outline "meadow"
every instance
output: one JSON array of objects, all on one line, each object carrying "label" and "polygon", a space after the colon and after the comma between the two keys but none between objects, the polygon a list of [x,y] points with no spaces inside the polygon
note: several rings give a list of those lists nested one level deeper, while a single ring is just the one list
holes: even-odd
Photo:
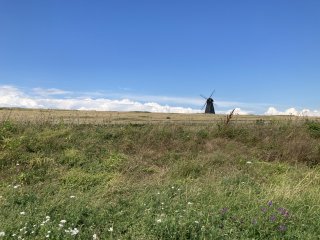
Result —
[{"label": "meadow", "polygon": [[228,125],[223,115],[185,114],[154,114],[142,112],[127,113],[107,112],[9,109],[0,109],[0,239],[172,239],[320,239],[320,119],[286,116],[234,116]]}]

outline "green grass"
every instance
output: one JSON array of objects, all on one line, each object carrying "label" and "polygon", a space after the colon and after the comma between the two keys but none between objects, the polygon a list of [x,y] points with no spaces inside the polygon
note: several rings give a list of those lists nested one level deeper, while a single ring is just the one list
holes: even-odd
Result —
[{"label": "green grass", "polygon": [[48,123],[39,124],[3,121],[0,125],[0,231],[6,234],[1,239],[47,239],[85,239],[93,239],[95,233],[98,239],[320,239],[320,164],[319,122],[311,121],[302,122],[286,121],[257,122],[226,125],[220,122],[211,125],[155,124],[123,124],[111,125]]}]

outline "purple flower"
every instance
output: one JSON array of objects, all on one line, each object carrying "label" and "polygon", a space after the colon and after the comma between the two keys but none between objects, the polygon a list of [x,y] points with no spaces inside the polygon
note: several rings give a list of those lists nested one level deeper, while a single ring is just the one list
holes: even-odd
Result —
[{"label": "purple flower", "polygon": [[268,205],[270,208],[273,204],[274,203],[270,200],[268,203]]},{"label": "purple flower", "polygon": [[275,215],[271,215],[270,217],[270,221],[273,222],[277,221],[276,220],[276,216]]},{"label": "purple flower", "polygon": [[280,233],[281,232],[285,232],[287,229],[288,228],[284,225],[280,225],[279,228]]},{"label": "purple flower", "polygon": [[261,208],[261,211],[264,213],[268,212],[267,211],[267,209],[265,208]]},{"label": "purple flower", "polygon": [[285,217],[289,217],[289,213],[286,209],[282,208],[279,208],[278,211],[281,215]]}]

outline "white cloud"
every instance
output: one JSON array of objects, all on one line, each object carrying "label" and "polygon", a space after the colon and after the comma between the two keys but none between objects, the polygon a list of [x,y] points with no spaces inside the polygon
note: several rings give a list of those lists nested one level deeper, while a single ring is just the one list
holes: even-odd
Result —
[{"label": "white cloud", "polygon": [[320,112],[316,110],[304,109],[300,111],[294,108],[290,108],[284,111],[280,111],[278,110],[274,107],[269,107],[267,111],[266,113],[265,111],[265,115],[285,115],[302,116],[320,116]]},{"label": "white cloud", "polygon": [[72,92],[54,88],[47,89],[39,88],[33,88],[33,92],[37,95],[45,97],[49,96],[58,95],[62,95],[71,94]]},{"label": "white cloud", "polygon": [[69,92],[57,89],[39,89],[41,88],[34,89],[37,94],[36,96],[32,96],[28,95],[18,88],[10,86],[0,86],[0,107],[11,107],[34,108],[42,108],[63,109],[86,110],[115,111],[143,111],[156,112],[179,113],[197,113],[201,111],[190,108],[180,107],[175,107],[167,105],[163,105],[153,102],[142,103],[137,101],[133,101],[128,99],[114,100],[103,98],[94,99],[92,98],[56,98],[48,97],[48,95],[61,95]]},{"label": "white cloud", "polygon": [[[254,114],[253,112],[244,110],[240,108],[233,108],[235,109],[234,114],[235,115],[245,115]],[[230,109],[226,111],[217,111],[217,114],[230,114],[233,109]]]}]

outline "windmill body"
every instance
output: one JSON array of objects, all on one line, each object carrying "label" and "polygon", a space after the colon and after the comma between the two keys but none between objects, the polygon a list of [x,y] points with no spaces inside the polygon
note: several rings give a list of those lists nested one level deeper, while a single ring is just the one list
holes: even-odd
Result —
[{"label": "windmill body", "polygon": [[213,105],[214,100],[212,98],[208,98],[206,102],[206,106],[205,113],[208,114],[215,114],[214,103]]}]

